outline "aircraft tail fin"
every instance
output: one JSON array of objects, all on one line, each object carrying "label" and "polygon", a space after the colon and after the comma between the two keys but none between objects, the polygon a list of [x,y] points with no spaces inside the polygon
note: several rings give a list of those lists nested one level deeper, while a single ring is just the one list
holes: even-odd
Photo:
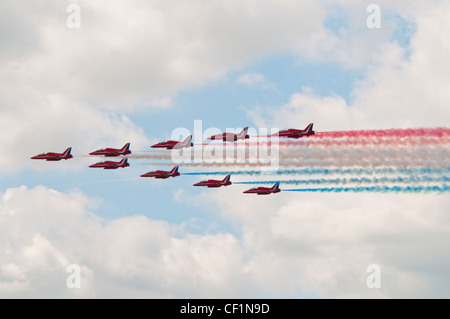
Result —
[{"label": "aircraft tail fin", "polygon": [[305,133],[309,132],[313,130],[313,123],[310,123],[304,130]]},{"label": "aircraft tail fin", "polygon": [[67,148],[64,152],[63,155],[64,156],[71,155],[71,151],[72,147]]},{"label": "aircraft tail fin", "polygon": [[279,188],[280,182],[276,182],[272,188],[274,190]]},{"label": "aircraft tail fin", "polygon": [[245,127],[238,135],[238,137],[242,138],[243,137],[246,135],[247,135],[248,127]]},{"label": "aircraft tail fin", "polygon": [[192,139],[192,135],[190,135],[181,143],[184,145],[190,146]]},{"label": "aircraft tail fin", "polygon": [[229,173],[223,180],[224,183],[229,182],[227,181],[231,181],[230,180],[231,175]]},{"label": "aircraft tail fin", "polygon": [[130,143],[126,143],[128,144],[125,144],[121,150],[122,152],[128,150],[129,150],[130,146]]},{"label": "aircraft tail fin", "polygon": [[178,172],[179,166],[175,166],[170,172],[171,173],[173,173]]}]

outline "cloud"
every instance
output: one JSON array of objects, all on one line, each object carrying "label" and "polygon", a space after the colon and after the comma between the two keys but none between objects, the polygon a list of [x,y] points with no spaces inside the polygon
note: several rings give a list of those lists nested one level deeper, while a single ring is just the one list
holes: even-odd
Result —
[{"label": "cloud", "polygon": [[27,86],[49,94],[59,93],[95,107],[122,112],[140,107],[168,107],[172,97],[181,89],[200,85],[219,78],[228,72],[258,58],[288,49],[293,42],[303,42],[322,28],[323,10],[320,4],[292,1],[280,3],[264,2],[219,1],[207,4],[202,1],[193,1],[188,4],[170,1],[155,1],[151,3],[140,0],[134,0],[125,4],[119,1],[78,1],[81,11],[81,29],[69,29],[65,20],[70,16],[66,11],[66,4],[56,1],[47,3],[45,8],[37,3],[29,6],[12,3],[4,4],[1,13],[3,22],[18,35],[17,39],[8,34],[2,48],[0,76],[10,78],[10,85]]},{"label": "cloud", "polygon": [[[101,147],[121,147],[127,142],[131,142],[131,150],[141,148],[149,144],[142,129],[138,127],[125,115],[120,116],[110,112],[96,110],[75,102],[59,94],[41,96],[32,90],[18,100],[6,101],[7,108],[2,110],[0,122],[3,131],[9,133],[0,135],[0,144],[9,151],[0,155],[0,172],[12,172],[27,168],[42,169],[64,169],[65,165],[42,165],[41,161],[30,160],[31,156],[45,152],[62,152],[69,146],[73,147],[72,153],[77,159],[71,159],[71,169],[84,166],[86,163],[81,156]],[[7,94],[3,97],[7,98]]]},{"label": "cloud", "polygon": [[[448,280],[448,275],[442,270],[450,261],[445,254],[449,232],[445,225],[448,220],[446,209],[449,202],[449,196],[433,195],[363,194],[318,194],[294,195],[283,193],[264,198],[258,197],[243,197],[237,185],[233,190],[219,194],[214,194],[202,199],[207,205],[219,208],[222,217],[233,220],[241,229],[243,236],[243,249],[251,257],[245,267],[250,278],[259,284],[262,291],[277,297],[301,296],[335,298],[408,298],[445,296],[450,293],[443,283]],[[371,264],[378,264],[381,269],[382,289],[369,289],[365,283],[369,274],[366,267]],[[239,201],[229,199],[240,196]]]},{"label": "cloud", "polygon": [[[383,121],[392,125],[407,126],[444,126],[448,124],[444,119],[450,117],[450,111],[447,106],[447,102],[450,96],[448,91],[449,79],[444,75],[450,71],[448,65],[444,61],[444,56],[450,52],[449,42],[441,35],[446,33],[450,28],[448,17],[450,13],[450,6],[446,1],[439,6],[421,13],[416,17],[417,31],[411,38],[409,51],[411,51],[409,58],[405,58],[400,49],[394,46],[387,50],[375,67],[369,69],[368,76],[354,91],[354,100],[353,105],[371,117],[373,122],[381,123]],[[439,29],[435,24],[439,23]]]},{"label": "cloud", "polygon": [[[196,235],[183,233],[182,226],[171,225],[163,221],[156,221],[137,215],[105,221],[93,214],[101,201],[87,197],[76,191],[66,194],[41,186],[31,189],[23,187],[6,189],[0,198],[0,214],[2,241],[0,252],[0,296],[7,298],[23,297],[28,298],[90,298],[117,297],[121,298],[168,297],[207,297],[213,295],[231,297],[241,293],[236,289],[239,278],[245,280],[241,274],[242,253],[239,242],[232,234]],[[67,288],[66,281],[70,274],[66,270],[71,263],[81,266],[81,289]]]},{"label": "cloud", "polygon": [[356,108],[350,108],[344,98],[338,95],[323,97],[315,94],[310,88],[304,87],[300,93],[296,93],[291,96],[289,102],[280,108],[270,110],[268,116],[262,109],[251,110],[247,112],[248,116],[255,122],[258,127],[288,128],[304,128],[311,122],[315,123],[315,130],[319,131],[336,130],[343,130],[342,123],[346,123],[346,129],[360,125],[362,120],[366,120],[363,112]]},{"label": "cloud", "polygon": [[[248,112],[250,116],[258,126],[266,127],[270,126],[282,128],[286,126],[299,127],[305,126],[310,122],[315,122],[317,131],[323,131],[344,129],[428,127],[443,126],[449,125],[445,119],[449,118],[450,110],[447,106],[447,102],[450,98],[450,94],[447,89],[450,84],[447,75],[449,71],[444,57],[450,52],[450,47],[445,39],[441,34],[450,28],[448,21],[450,6],[445,2],[438,7],[415,13],[417,31],[411,36],[409,48],[404,48],[396,42],[384,43],[382,52],[371,59],[371,63],[367,65],[366,77],[355,84],[350,96],[350,103],[338,95],[324,96],[319,96],[310,88],[303,88],[301,92],[296,93],[291,96],[290,101],[279,109],[269,111],[267,116],[260,109]],[[409,55],[405,54],[407,49],[411,51]],[[437,31],[436,22],[440,26]]]},{"label": "cloud", "polygon": [[251,88],[256,88],[258,87],[264,89],[273,88],[274,84],[270,83],[265,77],[264,74],[258,73],[246,73],[241,75],[240,75],[236,81],[236,83],[247,86]]},{"label": "cloud", "polygon": [[417,17],[423,13],[437,7],[444,2],[440,0],[432,1],[417,1],[413,3],[401,0],[395,2],[382,0],[376,2],[380,10],[380,28],[370,28],[367,24],[374,12],[368,9],[371,2],[365,2],[354,0],[332,0],[323,2],[326,13],[324,21],[324,28],[312,35],[306,48],[298,43],[291,48],[298,55],[299,63],[306,61],[324,63],[334,62],[347,69],[364,69],[371,65],[375,66],[379,58],[383,56],[387,46],[392,42],[407,46],[408,39],[415,27]]},{"label": "cloud", "polygon": [[[293,194],[281,193],[270,197],[244,196],[239,186],[228,188],[221,193],[203,194],[195,198],[199,204],[209,208],[235,224],[241,236],[225,233],[197,235],[186,233],[184,225],[175,225],[138,215],[104,221],[94,213],[103,204],[101,200],[89,197],[77,191],[63,193],[41,186],[31,189],[23,187],[5,189],[0,198],[0,230],[3,244],[0,250],[0,295],[4,297],[49,298],[118,298],[206,298],[322,297],[341,298],[414,298],[447,296],[448,269],[450,261],[447,255],[449,238],[447,208],[450,203],[448,196],[433,194],[424,195],[392,194]],[[370,289],[366,286],[367,268],[372,263],[381,267],[382,289]],[[67,266],[73,264],[81,266],[81,289],[69,289],[65,284],[68,277]]]}]

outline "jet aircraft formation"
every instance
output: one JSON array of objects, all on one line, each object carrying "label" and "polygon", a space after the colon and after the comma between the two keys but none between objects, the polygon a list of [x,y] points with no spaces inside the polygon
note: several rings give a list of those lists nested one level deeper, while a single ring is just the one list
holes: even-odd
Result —
[{"label": "jet aircraft formation", "polygon": [[[298,138],[310,136],[316,134],[313,130],[313,123],[310,123],[304,130],[296,129],[289,129],[280,131],[271,136],[299,139]],[[94,156],[115,157],[128,155],[132,153],[130,149],[130,143],[126,143],[121,149],[111,148],[103,148],[89,153],[89,155]],[[186,148],[194,146],[192,142],[192,134],[182,141],[178,141],[170,140],[152,145],[151,148],[162,148],[170,150]],[[206,139],[211,141],[216,140],[227,142],[234,142],[241,140],[249,139],[248,130],[246,126],[240,133],[226,133],[214,135]],[[73,158],[71,154],[72,147],[68,147],[64,152],[60,153],[50,152],[41,154],[31,157],[31,159],[40,159],[48,161],[56,161],[65,160]],[[130,166],[127,156],[119,161],[106,161],[98,162],[89,166],[91,168],[116,169]],[[180,176],[179,166],[176,166],[169,171],[159,170],[153,171],[140,175],[142,177],[152,177],[156,179],[166,179],[170,177],[175,177]],[[215,180],[213,179],[201,181],[192,186],[203,186],[209,188],[217,188],[232,185],[230,173],[222,180]],[[279,181],[271,187],[256,187],[242,192],[248,194],[267,195],[281,192],[279,185]]]}]

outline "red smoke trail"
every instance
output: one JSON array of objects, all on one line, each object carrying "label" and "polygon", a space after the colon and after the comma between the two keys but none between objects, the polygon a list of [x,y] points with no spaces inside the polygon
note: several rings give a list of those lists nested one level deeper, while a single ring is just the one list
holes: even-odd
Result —
[{"label": "red smoke trail", "polygon": [[304,146],[308,147],[315,146],[387,146],[412,146],[435,145],[439,145],[450,144],[450,138],[420,137],[405,137],[400,139],[392,138],[370,138],[352,138],[338,139],[334,138],[320,139],[312,139],[300,141],[280,141],[279,146]]},{"label": "red smoke trail", "polygon": [[450,138],[450,128],[437,127],[439,128],[421,128],[397,129],[375,130],[365,130],[343,131],[325,132],[316,134],[311,138],[321,138],[326,137],[337,138],[350,137],[357,138],[364,137],[368,138],[375,137],[390,137],[401,138],[409,136],[423,136],[439,138]]},{"label": "red smoke trail", "polygon": [[431,145],[437,145],[450,144],[450,128],[445,128],[440,127],[436,128],[399,129],[377,130],[363,130],[345,131],[323,132],[318,132],[313,136],[298,139],[280,138],[279,140],[275,137],[254,141],[249,143],[250,146],[257,145],[269,145],[272,143],[276,143],[281,146],[345,146],[349,145],[360,146],[373,145],[371,146],[386,145],[412,146]]}]

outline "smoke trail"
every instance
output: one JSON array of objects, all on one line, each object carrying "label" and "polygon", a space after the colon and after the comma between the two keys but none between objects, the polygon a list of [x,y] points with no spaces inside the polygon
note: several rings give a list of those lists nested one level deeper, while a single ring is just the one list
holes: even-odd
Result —
[{"label": "smoke trail", "polygon": [[376,178],[346,178],[324,179],[293,180],[280,180],[260,181],[256,181],[234,182],[234,184],[273,184],[277,182],[284,184],[304,185],[317,184],[368,184],[391,183],[408,183],[441,182],[450,182],[450,177],[444,176],[420,176],[402,177],[398,176],[393,178],[384,177]]},{"label": "smoke trail", "polygon": [[[285,168],[290,167],[294,168],[319,166],[326,167],[378,167],[395,166],[407,168],[412,167],[435,167],[442,168],[450,166],[450,128],[433,128],[431,129],[403,129],[330,132],[316,135],[299,142],[293,141],[285,141],[275,149],[278,154],[272,154],[266,158],[274,166]],[[252,152],[248,145],[240,146],[233,143],[216,152],[211,152],[204,149],[189,150],[175,160],[171,151],[160,151],[147,154],[138,154],[130,155],[129,158],[159,160],[168,163],[151,163],[143,165],[171,165],[178,164],[188,167],[220,167],[234,169],[255,167],[262,168],[269,168],[268,162],[260,161],[260,152]],[[245,150],[241,159],[237,153],[243,146]]]},{"label": "smoke trail", "polygon": [[335,167],[351,166],[372,167],[387,166],[410,167],[446,167],[450,166],[450,147],[437,147],[426,145],[428,146],[412,147],[354,147],[350,146],[344,147],[336,147],[332,146],[324,148],[288,149],[281,149],[279,153],[279,159],[278,163],[280,167],[299,167],[312,166]]},{"label": "smoke trail", "polygon": [[[327,137],[319,139],[310,138],[306,140],[294,141],[279,141],[278,143],[281,147],[286,146],[303,146],[307,147],[320,146],[381,146],[387,145],[408,146],[435,145],[439,145],[450,144],[450,138],[448,137],[443,138],[429,137],[404,137],[400,139],[392,138],[348,138],[340,139]],[[260,141],[259,144],[263,144]]]},{"label": "smoke trail", "polygon": [[426,137],[420,136],[418,137],[410,136],[398,138],[388,138],[384,137],[376,138],[334,138],[328,137],[319,139],[312,137],[308,137],[307,139],[295,140],[278,140],[258,141],[250,142],[244,145],[235,145],[235,147],[256,147],[269,146],[273,145],[281,148],[286,147],[292,148],[293,147],[326,147],[335,146],[333,147],[342,146],[355,146],[359,147],[364,146],[385,146],[396,147],[400,146],[407,147],[416,147],[429,145],[432,146],[445,146],[450,144],[450,137],[443,137],[439,138],[435,137]]},{"label": "smoke trail", "polygon": [[442,127],[436,127],[434,128],[408,128],[404,129],[398,128],[389,129],[369,130],[356,130],[342,131],[320,132],[312,137],[318,137],[329,136],[337,138],[348,137],[382,137],[401,138],[407,136],[422,136],[442,138],[443,137],[450,137],[450,128]]},{"label": "smoke trail", "polygon": [[236,175],[266,175],[270,174],[281,175],[308,175],[306,176],[315,175],[397,175],[401,174],[408,175],[424,175],[437,174],[441,175],[450,173],[450,167],[442,168],[431,168],[425,167],[409,168],[384,167],[380,168],[316,168],[294,169],[287,169],[268,171],[251,170],[229,171],[192,172],[184,173],[180,173],[183,175],[225,175],[229,174]]},{"label": "smoke trail", "polygon": [[442,138],[448,138],[450,135],[450,128],[440,127],[434,128],[419,128],[397,129],[364,130],[335,131],[327,132],[318,132],[314,136],[308,137],[311,138],[317,139],[326,138],[365,138],[363,139],[372,138],[392,138],[401,139],[407,137],[419,137]]},{"label": "smoke trail", "polygon": [[418,159],[447,159],[450,155],[450,144],[447,146],[443,146],[423,145],[414,147],[398,146],[375,147],[341,146],[318,147],[306,148],[280,148],[279,156],[280,160],[293,158],[301,160],[310,159],[323,159],[332,158],[338,160],[345,160],[357,157],[359,158],[376,159],[396,159],[406,157],[411,160]]},{"label": "smoke trail", "polygon": [[[225,146],[216,153],[215,149],[199,148],[188,150],[175,160],[173,151],[157,151],[146,154],[134,154],[128,158],[141,159],[150,159],[150,163],[135,163],[139,165],[167,166],[178,165],[186,167],[222,168],[226,170],[245,170],[254,169],[259,170],[284,169],[307,169],[312,167],[335,168],[383,168],[388,167],[411,168],[438,168],[442,169],[450,167],[450,128],[432,128],[430,129],[401,129],[383,130],[341,131],[318,134],[300,141],[285,141],[276,148],[276,154],[271,154],[265,159],[269,161],[261,161],[259,152],[253,152],[254,148],[249,147],[252,142],[237,145],[233,143]],[[243,158],[239,157],[237,151],[244,149]]]},{"label": "smoke trail", "polygon": [[450,191],[450,186],[446,184],[441,185],[443,186],[381,186],[359,187],[339,187],[317,188],[291,189],[284,189],[281,191],[304,192],[345,192],[343,193],[351,192],[355,192],[359,193],[364,192],[373,192],[386,193],[390,192],[401,193],[426,193],[433,192],[442,193]]},{"label": "smoke trail", "polygon": [[181,158],[177,161],[168,161],[172,158],[170,154],[159,154],[139,155],[134,157],[142,159],[168,160],[167,163],[148,163],[151,165],[168,165],[179,164],[185,166],[200,167],[198,166],[211,167],[232,167],[235,169],[241,167],[266,167],[273,163],[281,167],[311,167],[315,166],[334,167],[350,167],[354,166],[369,167],[391,166],[408,167],[450,167],[450,144],[437,146],[435,145],[422,145],[413,147],[409,146],[386,146],[382,147],[372,146],[332,146],[324,147],[280,148],[278,154],[272,154],[266,158],[267,161],[263,162],[258,158],[259,154],[255,155],[250,153],[245,153],[243,157],[239,157],[234,153],[230,156],[226,153],[219,153],[218,156],[207,152],[189,153],[186,158]]},{"label": "smoke trail", "polygon": [[248,146],[256,145],[260,146],[265,144],[269,145],[274,142],[278,143],[280,148],[287,147],[291,148],[300,146],[305,147],[351,146],[410,146],[433,145],[441,145],[450,144],[450,128],[423,128],[421,129],[401,129],[379,130],[340,131],[330,132],[317,132],[315,135],[298,139],[282,138],[275,136],[266,136],[255,141],[249,141]]},{"label": "smoke trail", "polygon": [[[301,159],[318,157],[323,158],[333,158],[337,157],[342,158],[355,157],[353,156],[368,158],[382,158],[380,157],[394,158],[403,157],[407,155],[411,158],[434,158],[437,156],[444,158],[450,154],[450,143],[447,145],[417,145],[412,147],[409,145],[387,145],[384,147],[376,147],[372,144],[371,147],[361,147],[361,145],[339,145],[331,144],[326,147],[306,147],[294,148],[289,146],[305,146],[302,144],[296,144],[289,143],[280,147],[278,156],[282,159],[287,159],[294,158]],[[228,160],[237,159],[238,154],[244,155],[243,159],[247,161],[258,159],[258,149],[246,149],[240,154],[236,148],[234,149],[222,150],[216,154],[212,154],[208,152],[185,151],[184,155],[177,157],[183,160],[193,162],[197,155],[199,160],[215,159],[219,162],[225,162]],[[132,159],[151,159],[170,160],[174,157],[171,151],[166,152],[156,152],[148,154],[131,154],[125,157]]]},{"label": "smoke trail", "polygon": [[280,168],[298,168],[321,167],[337,168],[348,167],[360,167],[364,168],[379,167],[396,167],[405,168],[418,167],[441,168],[450,167],[450,157],[448,158],[440,159],[440,157],[434,158],[427,158],[423,159],[419,158],[412,160],[406,156],[391,159],[381,158],[347,158],[343,159],[335,158],[315,159],[315,158],[299,160],[301,159],[291,159],[285,160],[281,159],[273,167],[269,162],[268,164],[254,163],[194,163],[190,162],[186,163],[160,162],[136,163],[139,165],[168,166],[179,165],[185,167],[194,167],[236,169],[244,169],[255,168],[259,169],[272,170]]},{"label": "smoke trail", "polygon": [[170,160],[172,159],[170,151],[168,152],[161,152],[158,151],[154,152],[149,152],[145,154],[130,154],[125,157],[127,157],[131,159],[151,159],[166,160]]},{"label": "smoke trail", "polygon": [[[297,140],[287,139],[287,140],[275,138],[276,144],[280,143],[280,147],[287,147],[291,148],[295,146],[314,147],[322,148],[325,146],[329,147],[350,146],[390,146],[394,148],[398,146],[436,146],[450,144],[450,128],[420,128],[416,129],[405,129],[371,130],[340,131],[330,132],[319,132],[315,135]],[[172,150],[165,150],[156,149],[141,151],[145,154],[131,154],[126,157],[137,159],[166,159],[168,160],[172,158]],[[222,146],[223,151],[228,148],[233,148],[269,145],[272,143],[272,138],[255,141],[248,140],[229,143],[215,146]],[[194,153],[194,149],[185,149],[190,150]],[[205,144],[206,147],[211,144]]]}]

